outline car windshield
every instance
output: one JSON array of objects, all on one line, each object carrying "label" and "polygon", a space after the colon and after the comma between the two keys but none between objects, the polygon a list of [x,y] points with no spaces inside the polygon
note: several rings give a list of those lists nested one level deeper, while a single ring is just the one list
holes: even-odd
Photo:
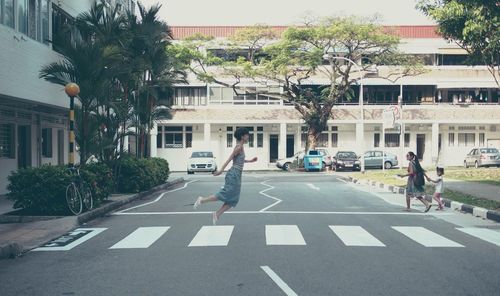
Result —
[{"label": "car windshield", "polygon": [[320,151],[318,150],[311,150],[307,153],[310,155],[320,155]]},{"label": "car windshield", "polygon": [[339,152],[337,155],[338,158],[356,158],[356,154],[353,152]]},{"label": "car windshield", "polygon": [[498,150],[495,148],[483,148],[485,149],[480,149],[481,153],[498,153]]},{"label": "car windshield", "polygon": [[191,156],[193,158],[213,158],[213,153],[211,152],[193,152]]}]

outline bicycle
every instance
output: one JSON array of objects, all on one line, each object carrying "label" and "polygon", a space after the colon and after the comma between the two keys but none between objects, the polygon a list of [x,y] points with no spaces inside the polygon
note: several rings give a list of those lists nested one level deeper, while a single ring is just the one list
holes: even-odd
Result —
[{"label": "bicycle", "polygon": [[78,167],[70,167],[68,169],[72,178],[71,183],[67,186],[66,191],[66,200],[69,208],[71,212],[75,215],[80,214],[83,210],[83,205],[87,210],[91,210],[93,207],[93,200],[92,193],[90,187],[83,179],[81,175]]}]

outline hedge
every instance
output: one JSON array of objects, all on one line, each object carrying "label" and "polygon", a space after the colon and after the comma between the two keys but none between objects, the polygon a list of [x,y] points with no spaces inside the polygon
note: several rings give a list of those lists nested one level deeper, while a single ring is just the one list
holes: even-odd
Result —
[{"label": "hedge", "polygon": [[[8,178],[9,181],[7,198],[13,200],[15,209],[23,209],[26,213],[36,215],[63,215],[69,213],[65,197],[67,185],[71,183],[71,176],[66,166],[62,166],[42,165],[44,166],[21,169],[11,174]],[[105,164],[90,164],[79,170],[84,179],[90,186],[93,194],[95,206],[98,206],[102,201],[108,197],[111,192],[113,185],[111,171]]]},{"label": "hedge", "polygon": [[160,158],[150,158],[138,159],[131,156],[126,156],[121,158],[117,162],[117,167],[116,190],[122,193],[135,193],[147,190],[158,185],[164,184],[167,180],[169,175],[169,166],[167,160]]}]

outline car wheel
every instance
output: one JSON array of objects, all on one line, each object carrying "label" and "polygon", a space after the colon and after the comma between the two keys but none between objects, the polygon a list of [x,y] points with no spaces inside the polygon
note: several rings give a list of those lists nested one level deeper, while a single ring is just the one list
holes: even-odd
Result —
[{"label": "car wheel", "polygon": [[290,164],[292,163],[288,162],[284,164],[282,168],[284,169],[282,170],[289,171],[290,169]]},{"label": "car wheel", "polygon": [[187,174],[193,174],[195,173],[191,171],[187,171]]},{"label": "car wheel", "polygon": [[384,164],[385,169],[391,169],[392,167],[392,163],[388,161]]},{"label": "car wheel", "polygon": [[475,168],[479,168],[479,165],[477,161],[475,161]]},{"label": "car wheel", "polygon": [[463,165],[466,170],[468,167],[467,163],[468,162],[464,161],[464,165]]}]

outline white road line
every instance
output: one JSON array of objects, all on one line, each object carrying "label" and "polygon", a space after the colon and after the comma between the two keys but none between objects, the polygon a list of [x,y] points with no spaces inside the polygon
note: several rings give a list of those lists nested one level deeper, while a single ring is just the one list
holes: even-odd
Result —
[{"label": "white road line", "polygon": [[336,178],[336,179],[345,183],[348,184],[348,182],[343,179],[339,178]]},{"label": "white road line", "polygon": [[266,245],[307,245],[297,225],[265,225]]},{"label": "white road line", "polygon": [[460,231],[475,237],[493,244],[500,246],[500,232],[489,229],[481,228],[469,227],[471,228],[458,228],[456,229]]},{"label": "white road line", "polygon": [[164,234],[171,227],[140,227],[123,239],[114,245],[109,248],[112,249],[126,249],[143,248],[147,248],[150,246]]},{"label": "white road line", "polygon": [[385,245],[380,241],[360,226],[351,226],[331,225],[330,228],[339,238],[346,246],[364,246],[385,247]]},{"label": "white road line", "polygon": [[234,226],[203,226],[198,232],[188,246],[190,247],[209,246],[227,246],[234,228]]},{"label": "white road line", "polygon": [[[354,212],[326,211],[266,211],[261,210],[257,211],[228,211],[223,214],[227,214],[231,215],[236,214],[300,214],[323,215],[385,215],[408,216],[432,216],[436,217],[441,216],[445,216],[458,215],[452,212],[436,213],[429,213],[417,212],[413,213],[409,212],[362,212],[358,211]],[[114,215],[120,216],[137,215],[201,215],[212,214],[212,212],[206,211],[192,212],[186,211],[184,212],[135,212],[115,213]]]},{"label": "white road line", "polygon": [[318,190],[318,191],[321,189],[315,186],[315,185],[311,183],[307,183],[307,186],[312,189],[314,190]]},{"label": "white road line", "polygon": [[69,233],[70,234],[75,234],[82,231],[92,231],[69,244],[65,246],[61,247],[52,247],[48,246],[44,247],[40,247],[32,250],[35,251],[66,251],[70,250],[86,241],[102,232],[108,228],[78,228]]},{"label": "white road line", "polygon": [[287,296],[297,296],[297,295],[281,278],[268,266],[261,266],[261,268],[278,286]]},{"label": "white road line", "polygon": [[260,183],[260,184],[269,187],[259,192],[259,194],[263,195],[269,198],[276,200],[276,202],[260,210],[259,212],[264,212],[278,204],[282,202],[282,200],[267,194],[266,191],[274,189],[276,187],[274,187],[265,183],[271,180],[267,180]]},{"label": "white road line", "polygon": [[162,199],[167,193],[169,193],[185,189],[187,186],[189,184],[198,181],[196,180],[191,180],[193,181],[185,182],[183,186],[183,187],[178,188],[161,193],[156,199],[150,202],[148,202],[135,206],[113,213],[113,215],[116,215],[124,212],[127,211],[138,208],[155,203]]},{"label": "white road line", "polygon": [[427,229],[423,227],[411,227],[393,226],[392,228],[418,243],[426,247],[464,247],[464,246],[446,238]]}]

